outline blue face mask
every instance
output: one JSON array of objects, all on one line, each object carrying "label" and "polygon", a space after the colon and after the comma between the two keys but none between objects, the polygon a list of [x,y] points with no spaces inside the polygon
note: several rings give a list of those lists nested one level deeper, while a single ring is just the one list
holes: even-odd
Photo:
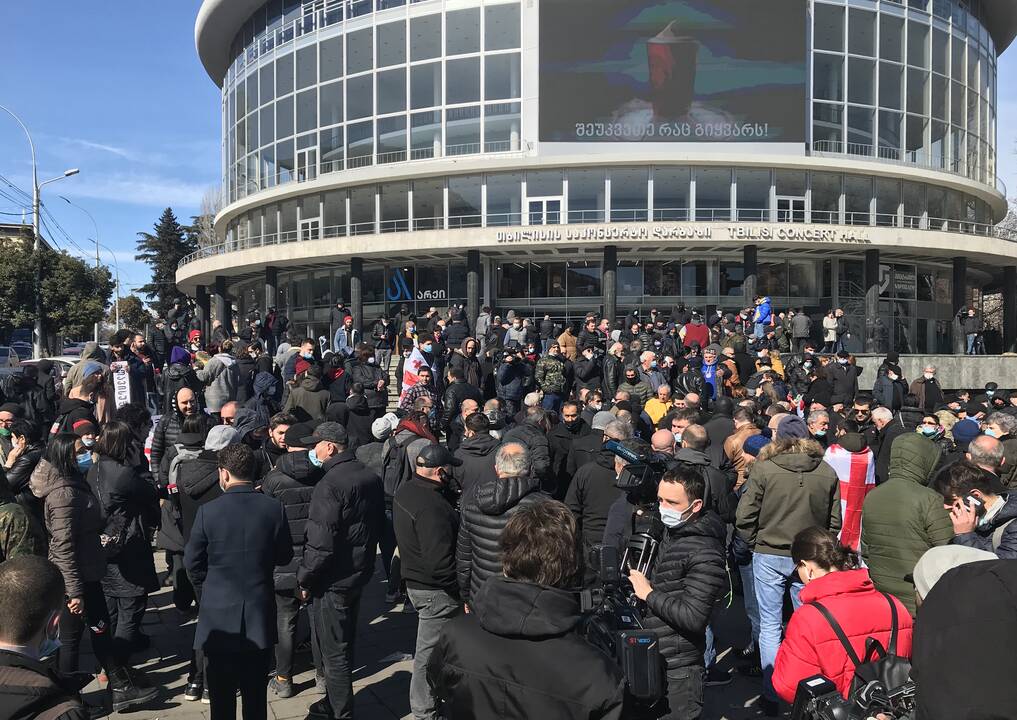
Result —
[{"label": "blue face mask", "polygon": [[983,430],[983,434],[986,436],[995,438],[997,435],[995,431],[990,428],[987,428]]},{"label": "blue face mask", "polygon": [[986,390],[986,395],[991,398],[992,397],[994,396],[995,392],[994,390]]},{"label": "blue face mask", "polygon": [[662,523],[667,527],[672,529],[677,527],[687,521],[686,513],[690,514],[691,506],[684,511],[679,511],[664,507],[660,507],[659,510]]},{"label": "blue face mask", "polygon": [[650,365],[651,369],[656,369],[658,366],[658,364],[656,360],[652,361],[651,361]]},{"label": "blue face mask", "polygon": [[93,463],[91,452],[86,451],[76,456],[76,463],[80,472],[85,473],[90,469]]},{"label": "blue face mask", "polygon": [[434,347],[430,344],[426,344],[422,346],[422,351],[427,353],[431,353]]},{"label": "blue face mask", "polygon": [[38,651],[38,660],[55,657],[61,645],[59,636],[50,638],[47,633],[40,645]]},{"label": "blue face mask", "polygon": [[314,467],[319,468],[323,467],[323,462],[318,458],[316,452],[316,448],[313,448],[308,451],[308,456],[309,460]]},{"label": "blue face mask", "polygon": [[817,430],[814,434],[814,436],[820,438],[825,437],[828,431],[824,430]]},{"label": "blue face mask", "polygon": [[301,355],[303,356],[302,357],[307,360],[313,360],[314,356],[313,353],[305,353]]},{"label": "blue face mask", "polygon": [[921,429],[921,433],[925,436],[930,438],[938,436],[940,432],[940,428],[933,426],[923,426]]}]

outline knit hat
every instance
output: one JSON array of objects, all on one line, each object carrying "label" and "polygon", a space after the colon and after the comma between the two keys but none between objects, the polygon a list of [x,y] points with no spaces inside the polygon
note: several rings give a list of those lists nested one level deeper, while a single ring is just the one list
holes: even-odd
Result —
[{"label": "knit hat", "polygon": [[72,427],[72,431],[76,436],[81,437],[88,435],[95,435],[99,433],[96,427],[90,420],[82,419],[73,423]]},{"label": "knit hat", "polygon": [[201,337],[201,330],[194,329],[188,332],[188,341],[193,343],[196,339]]},{"label": "knit hat", "polygon": [[900,366],[894,363],[887,363],[886,367],[888,374],[891,373],[897,376],[899,379],[903,377],[903,374]]},{"label": "knit hat", "polygon": [[950,544],[931,548],[923,554],[915,566],[912,578],[917,591],[922,598],[926,598],[934,586],[949,570],[968,563],[998,559],[994,553],[966,546]]},{"label": "knit hat", "polygon": [[794,415],[790,415],[782,419],[778,425],[776,435],[777,439],[804,439],[810,436],[807,424],[799,417]]},{"label": "knit hat", "polygon": [[170,356],[170,364],[182,364],[189,365],[191,361],[190,353],[185,349],[179,346],[175,346],[171,349]]},{"label": "knit hat", "polygon": [[772,441],[762,434],[756,434],[748,437],[743,444],[743,452],[756,458],[762,449]]},{"label": "knit hat", "polygon": [[615,416],[609,411],[600,410],[593,417],[591,424],[592,429],[597,430],[602,430],[607,427],[607,425],[615,419]]},{"label": "knit hat", "polygon": [[964,448],[980,434],[980,428],[978,423],[972,419],[966,418],[955,423],[952,428],[953,440]]},{"label": "knit hat", "polygon": [[205,440],[204,449],[211,451],[218,451],[229,445],[240,443],[240,437],[234,427],[225,425],[218,425],[211,428]]},{"label": "knit hat", "polygon": [[836,439],[836,443],[849,452],[854,453],[862,452],[868,447],[866,437],[859,433],[848,433]]},{"label": "knit hat", "polygon": [[379,441],[384,441],[390,436],[399,422],[399,418],[394,413],[388,413],[383,416],[374,420],[371,426],[372,435]]}]

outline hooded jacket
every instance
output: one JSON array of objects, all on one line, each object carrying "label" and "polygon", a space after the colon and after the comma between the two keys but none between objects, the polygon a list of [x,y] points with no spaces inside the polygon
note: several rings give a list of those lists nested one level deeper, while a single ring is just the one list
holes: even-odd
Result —
[{"label": "hooded jacket", "polygon": [[479,359],[475,354],[466,355],[465,349],[469,342],[476,340],[471,337],[466,337],[463,341],[461,347],[452,352],[449,358],[448,364],[450,368],[457,367],[463,371],[465,382],[473,387],[478,388],[482,385],[483,374]]},{"label": "hooded jacket", "polygon": [[326,411],[326,419],[338,422],[346,428],[349,436],[349,448],[356,449],[362,445],[369,444],[375,441],[371,427],[375,417],[375,413],[369,406],[364,394],[350,394],[345,402],[330,404]]},{"label": "hooded jacket", "polygon": [[297,586],[297,571],[304,554],[306,529],[310,512],[311,499],[315,486],[322,476],[322,471],[311,463],[307,452],[290,452],[280,457],[274,469],[268,473],[262,484],[261,490],[265,495],[275,498],[281,502],[283,506],[293,544],[293,558],[287,565],[275,568],[274,575],[275,588],[277,592],[295,590]]},{"label": "hooded jacket", "polygon": [[770,324],[772,319],[772,308],[770,296],[766,296],[762,300],[755,308],[753,319],[753,324]]},{"label": "hooded jacket", "polygon": [[805,528],[816,526],[836,532],[841,528],[841,509],[838,478],[832,468],[823,461],[823,448],[813,439],[798,439],[783,451],[780,443],[772,443],[764,448],[749,470],[736,513],[736,530],[754,552],[789,557],[791,544],[796,534]]},{"label": "hooded jacket", "polygon": [[517,508],[548,499],[547,495],[539,491],[538,480],[528,477],[497,478],[478,483],[464,498],[457,543],[456,560],[460,597],[467,603],[472,594],[478,592],[486,579],[502,573],[500,537],[508,520]]},{"label": "hooded jacket", "polygon": [[106,573],[106,560],[100,541],[100,535],[105,526],[100,503],[83,477],[77,473],[72,477],[64,477],[47,460],[42,459],[32,474],[30,485],[33,494],[44,502],[43,512],[46,531],[49,539],[48,558],[59,568],[64,579],[66,595],[70,598],[83,598],[84,583],[98,583]]},{"label": "hooded jacket", "polygon": [[892,621],[890,605],[886,597],[876,590],[865,568],[830,573],[809,583],[800,593],[802,605],[792,616],[775,661],[772,683],[779,696],[789,703],[793,703],[799,681],[815,675],[823,675],[835,683],[842,696],[846,697],[854,679],[855,667],[828,621],[812,603],[818,601],[830,612],[843,630],[858,657],[865,658],[867,638],[874,638],[888,651],[895,650],[897,655],[906,659],[911,657],[913,621],[902,602],[890,595],[897,613],[897,635],[895,648],[890,647]]},{"label": "hooded jacket", "polygon": [[504,720],[533,720],[541,717],[562,720],[621,720],[625,702],[625,680],[613,659],[584,640],[576,630],[581,618],[576,595],[565,590],[495,576],[478,591],[469,613],[447,622],[429,661],[427,671],[429,685],[443,705],[444,716],[452,720],[471,720],[475,718],[500,718]]},{"label": "hooded jacket", "polygon": [[278,379],[270,372],[261,371],[256,374],[254,378],[252,395],[243,406],[255,411],[262,422],[267,425],[271,417],[279,411],[279,406],[276,400],[278,392]]},{"label": "hooded jacket", "polygon": [[497,478],[494,467],[496,452],[501,442],[488,433],[481,433],[472,437],[464,439],[455,452],[455,456],[462,461],[462,466],[453,466],[452,471],[453,481],[464,498],[477,484]]},{"label": "hooded jacket", "polygon": [[705,648],[705,631],[715,604],[723,595],[727,585],[725,550],[726,526],[715,513],[707,509],[675,528],[666,529],[649,579],[653,589],[646,599],[648,613],[644,623],[646,629],[656,632],[659,638],[661,655],[665,658],[668,672],[686,667],[703,667],[703,655]]},{"label": "hooded jacket", "polygon": [[[181,458],[178,470],[178,493],[182,517],[182,535],[185,544],[189,540],[199,507],[219,497],[223,494],[218,481],[218,451],[203,449],[195,458]],[[180,439],[185,445],[194,440],[185,433]],[[200,441],[200,436],[194,436]]]},{"label": "hooded jacket", "polygon": [[861,549],[875,587],[899,598],[914,616],[916,609],[914,589],[910,577],[918,560],[931,547],[947,544],[954,535],[952,523],[940,495],[926,486],[939,460],[940,452],[933,442],[915,433],[909,433],[896,439],[891,450],[888,480],[867,494],[863,505],[861,539]]},{"label": "hooded jacket", "polygon": [[212,357],[204,367],[196,372],[197,378],[207,386],[204,392],[205,403],[211,413],[218,413],[225,404],[236,399],[239,382],[239,369],[235,359],[227,353],[220,352]]},{"label": "hooded jacket", "polygon": [[319,378],[304,376],[296,387],[292,387],[283,408],[284,412],[292,413],[300,422],[320,421],[324,419],[331,397],[328,391],[323,388]]},{"label": "hooded jacket", "polygon": [[[183,387],[188,387],[195,393],[196,397],[202,398],[204,387],[192,367],[188,364],[174,364],[168,366],[163,376],[163,384],[164,404],[163,413],[166,414],[170,412],[179,390]],[[180,348],[174,348],[174,351],[179,349],[187,356],[189,364],[189,355]]]}]

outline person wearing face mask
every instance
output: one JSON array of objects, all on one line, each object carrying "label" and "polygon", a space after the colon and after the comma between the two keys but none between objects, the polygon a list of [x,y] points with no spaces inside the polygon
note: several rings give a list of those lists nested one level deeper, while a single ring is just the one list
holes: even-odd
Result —
[{"label": "person wearing face mask", "polygon": [[271,655],[277,637],[273,568],[288,563],[293,557],[292,539],[284,508],[279,501],[254,490],[257,464],[253,450],[244,444],[232,444],[218,451],[216,481],[223,495],[199,508],[185,552],[185,564],[196,585],[201,587],[202,598],[192,648],[204,652],[206,660],[205,678],[212,712],[216,717],[235,717],[238,691],[242,699],[244,719],[265,718],[267,713],[266,689]]},{"label": "person wearing face mask", "polygon": [[832,680],[843,697],[847,697],[854,679],[855,664],[831,622],[831,617],[847,639],[856,658],[866,657],[869,638],[875,639],[889,652],[905,659],[911,658],[913,621],[905,606],[894,596],[877,591],[865,568],[860,567],[856,553],[841,545],[833,533],[818,527],[811,527],[797,533],[791,547],[791,556],[797,576],[805,586],[800,595],[802,604],[792,616],[774,665],[773,684],[778,694],[785,702],[793,704],[799,682],[814,675],[821,675]]},{"label": "person wearing face mask", "polygon": [[837,353],[836,362],[825,368],[827,378],[832,386],[831,401],[834,412],[841,412],[845,406],[852,401],[858,391],[858,382],[859,368],[854,364],[850,362],[850,354],[846,351],[842,350]]},{"label": "person wearing face mask", "polygon": [[561,349],[556,340],[550,344],[546,355],[537,361],[534,375],[537,388],[543,393],[542,407],[547,410],[558,412],[567,393],[566,365],[561,356]]},{"label": "person wearing face mask", "polygon": [[409,598],[419,617],[410,690],[410,705],[414,718],[428,720],[437,716],[437,704],[427,683],[426,670],[428,660],[446,623],[460,613],[462,605],[458,590],[456,570],[456,551],[459,517],[449,500],[448,488],[453,467],[463,463],[441,445],[431,444],[423,448],[416,456],[413,476],[398,489],[393,500],[393,524],[401,561],[401,570]]},{"label": "person wearing face mask", "polygon": [[56,720],[87,720],[90,716],[78,692],[78,684],[52,667],[46,660],[54,655],[59,647],[59,620],[64,598],[64,581],[58,568],[43,557],[23,556],[0,564],[0,669],[5,679],[0,691],[0,715],[9,718],[52,718]]},{"label": "person wearing face mask", "polygon": [[928,363],[924,368],[922,376],[911,383],[909,390],[918,400],[918,408],[926,412],[932,412],[939,408],[944,401],[944,395],[936,377],[937,367]]},{"label": "person wearing face mask", "polygon": [[900,366],[894,363],[887,363],[885,367],[885,374],[877,372],[877,377],[873,385],[872,395],[876,402],[896,413],[903,407],[905,398],[908,393],[908,387],[903,378],[903,374]]},{"label": "person wearing face mask", "polygon": [[657,633],[661,654],[666,663],[666,677],[669,711],[664,718],[690,720],[700,717],[702,708],[705,667],[706,630],[714,605],[723,594],[727,583],[725,551],[726,526],[713,511],[704,506],[705,482],[699,469],[686,465],[679,465],[665,472],[657,489],[660,519],[666,528],[649,578],[634,568],[628,572],[636,597],[646,602],[647,610],[644,627]]},{"label": "person wearing face mask", "polygon": [[80,642],[86,626],[90,633],[93,652],[108,676],[114,710],[121,710],[150,701],[159,692],[127,669],[125,659],[107,631],[110,622],[106,600],[101,583],[106,571],[106,560],[102,537],[106,527],[100,501],[93,493],[85,478],[94,458],[77,435],[58,432],[48,443],[45,459],[41,460],[32,475],[30,485],[33,495],[42,500],[49,558],[59,569],[63,577],[67,596],[66,606],[61,610],[59,667],[62,673],[77,673]]},{"label": "person wearing face mask", "polygon": [[953,441],[945,435],[945,430],[936,415],[931,413],[923,416],[921,421],[914,431],[936,443],[941,452],[941,467],[945,466],[956,460],[956,447]]}]

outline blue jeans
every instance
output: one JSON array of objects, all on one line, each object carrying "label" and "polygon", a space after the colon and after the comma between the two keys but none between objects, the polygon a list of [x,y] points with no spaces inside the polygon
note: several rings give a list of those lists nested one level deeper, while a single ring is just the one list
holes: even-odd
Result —
[{"label": "blue jeans", "polygon": [[560,411],[563,400],[562,396],[556,393],[546,392],[542,399],[542,408],[557,413]]},{"label": "blue jeans", "polygon": [[967,347],[966,354],[971,355],[975,354],[975,343],[978,337],[977,333],[966,334]]},{"label": "blue jeans", "polygon": [[[775,660],[781,641],[783,599],[789,583],[788,577],[794,570],[795,566],[791,557],[765,554],[757,552],[753,554],[752,568],[759,619],[759,639],[760,661],[763,672],[763,696],[777,702],[778,697],[772,686],[772,677]],[[799,593],[803,586],[800,582],[792,582],[791,587],[791,597],[795,610],[801,605]]]},{"label": "blue jeans", "polygon": [[766,335],[765,328],[765,323],[754,323],[754,330],[753,334],[755,338],[762,338]]}]

